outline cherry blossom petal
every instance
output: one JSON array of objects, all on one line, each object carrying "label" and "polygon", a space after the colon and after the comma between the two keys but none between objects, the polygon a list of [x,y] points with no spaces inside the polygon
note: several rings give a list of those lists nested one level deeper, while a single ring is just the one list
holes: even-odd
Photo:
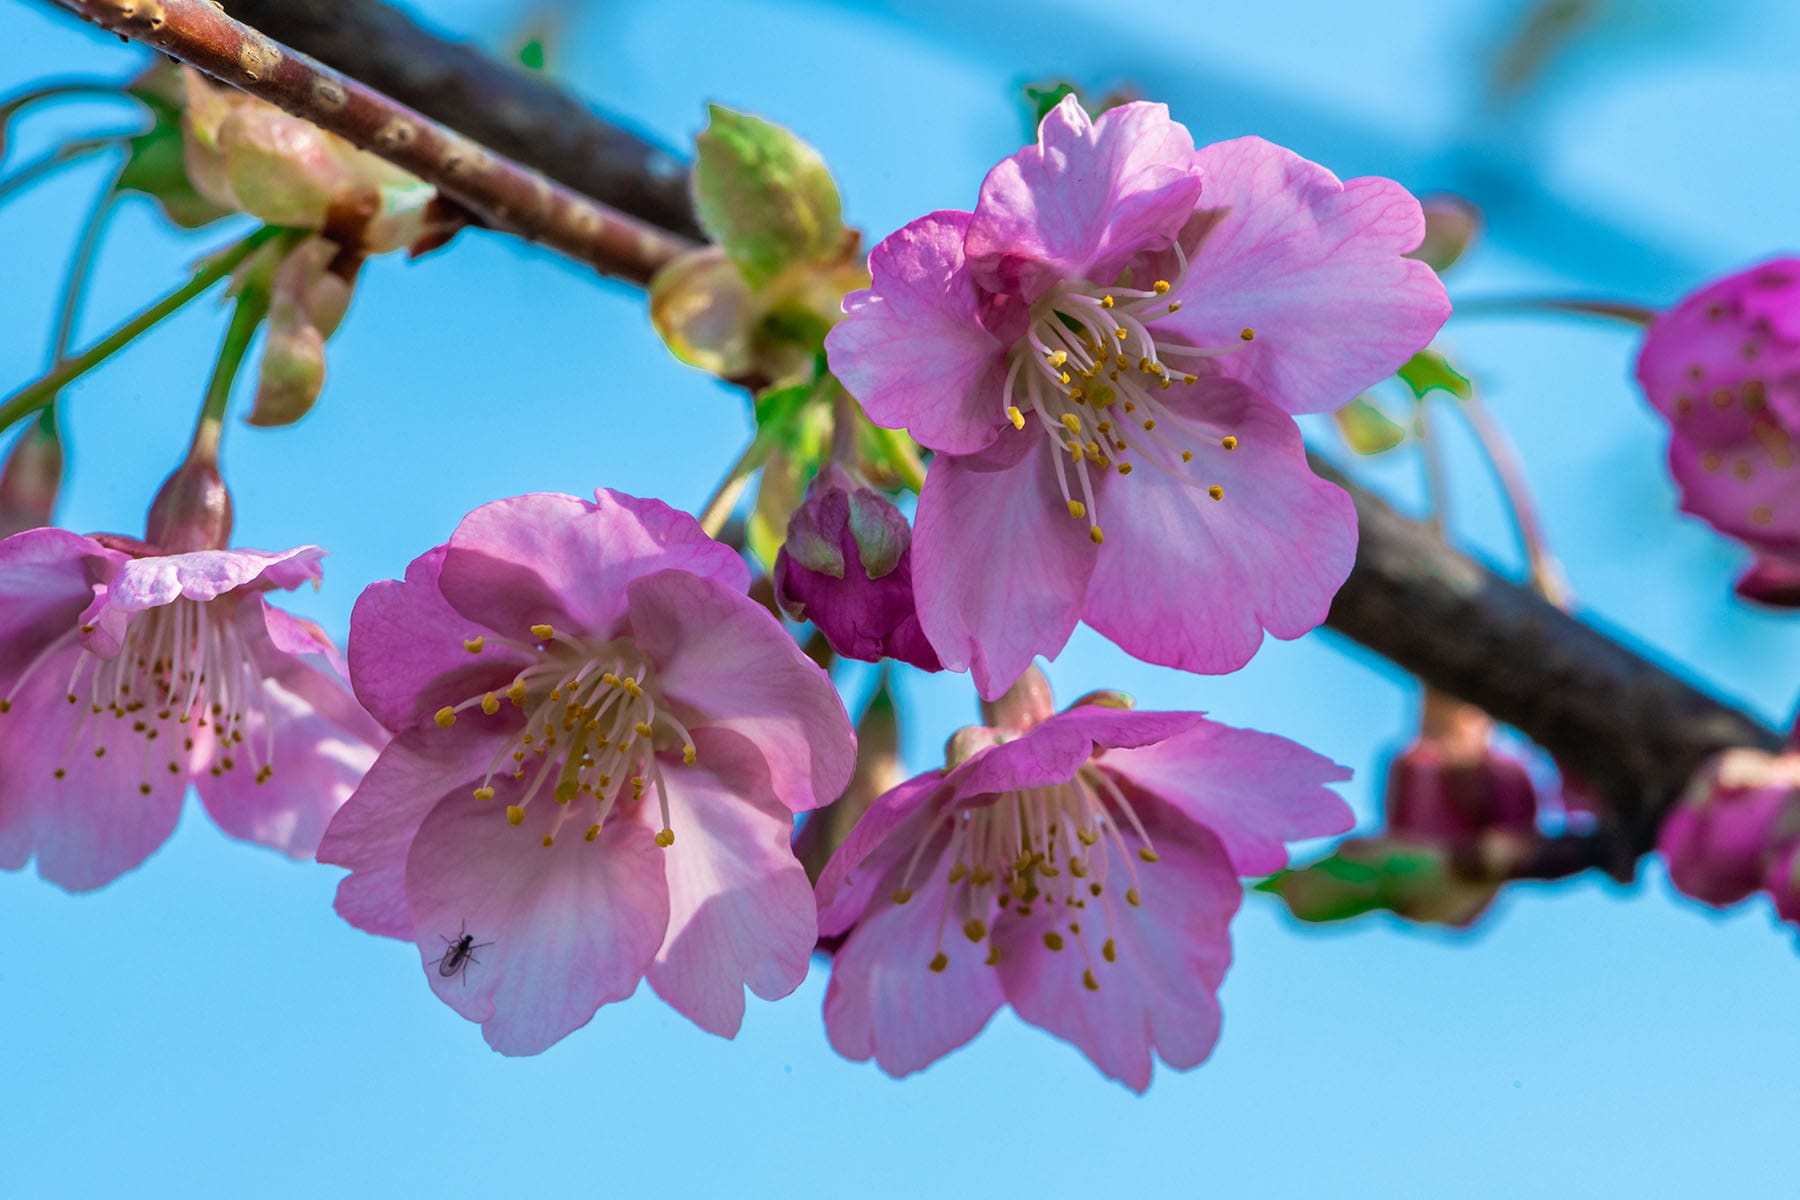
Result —
[{"label": "cherry blossom petal", "polygon": [[598,637],[611,636],[626,611],[626,587],[636,578],[665,569],[678,569],[741,592],[748,588],[748,570],[737,553],[708,537],[691,516],[659,502],[600,489],[593,504],[568,495],[540,493],[489,503],[466,516],[448,543],[438,582],[446,601],[466,618],[512,638],[529,639],[531,626],[543,623]]},{"label": "cherry blossom petal", "polygon": [[1156,322],[1155,331],[1175,330],[1197,347],[1238,347],[1243,329],[1254,329],[1254,342],[1223,360],[1226,369],[1291,414],[1335,409],[1392,373],[1428,343],[1450,314],[1450,303],[1436,274],[1427,264],[1403,256],[1419,246],[1426,228],[1419,202],[1392,180],[1367,176],[1341,183],[1330,171],[1261,138],[1247,137],[1205,146],[1193,157],[1206,183],[1188,234],[1200,239],[1189,251],[1186,284],[1172,295],[1181,310]]},{"label": "cherry blossom petal", "polygon": [[1056,452],[1048,440],[1034,433],[1004,439],[990,455],[966,458],[942,455],[930,466],[915,519],[913,570],[921,624],[947,670],[970,670],[980,695],[991,700],[1003,693],[1039,653],[1053,658],[1066,643],[1078,620],[1097,551],[1085,523],[1070,518],[1056,481],[1050,456]]},{"label": "cherry blossom petal", "polygon": [[[815,889],[821,934],[831,936],[844,932],[862,915],[880,882],[896,858],[909,854],[932,820],[937,819],[933,797],[944,777],[943,771],[931,771],[912,778],[881,795],[863,815],[823,869]],[[916,824],[915,836],[908,837],[908,824]]]},{"label": "cherry blossom petal", "polygon": [[1071,781],[1094,754],[1097,745],[1140,745],[1170,737],[1196,723],[1200,715],[1187,713],[1144,713],[1089,707],[1055,715],[1016,738],[990,747],[952,770],[945,779],[951,804],[966,805],[998,794],[1059,785]]},{"label": "cherry blossom petal", "polygon": [[1035,300],[1062,279],[1112,284],[1133,255],[1170,246],[1202,193],[1202,177],[1194,167],[1194,144],[1187,128],[1171,120],[1166,105],[1139,101],[1115,107],[1093,120],[1073,95],[1065,97],[1041,122],[1037,142],[1002,160],[985,178],[965,242],[971,273],[983,287]]},{"label": "cherry blossom petal", "polygon": [[[481,1023],[488,1044],[505,1055],[535,1055],[588,1022],[600,1006],[631,996],[662,941],[670,914],[662,851],[647,828],[630,820],[609,820],[593,843],[570,828],[549,847],[542,845],[567,810],[551,802],[530,804],[522,824],[513,828],[495,805],[464,794],[444,797],[425,818],[406,858],[406,895],[427,980],[440,999],[468,1019]],[[448,976],[440,968],[447,948],[466,933],[474,938],[476,959]]]},{"label": "cherry blossom petal", "polygon": [[670,570],[637,579],[630,584],[630,620],[638,648],[654,662],[655,685],[682,709],[687,723],[727,729],[747,737],[766,757],[777,797],[793,811],[804,811],[835,799],[847,784],[855,763],[855,739],[841,700],[824,672],[806,656],[764,608],[744,594],[682,571]]},{"label": "cherry blossom petal", "polygon": [[[816,908],[807,876],[792,852],[793,815],[772,793],[766,764],[754,744],[726,730],[696,730],[697,762],[692,766],[666,765],[663,772],[675,841],[662,851],[669,896],[668,933],[648,972],[648,981],[662,998],[705,1030],[729,1038],[738,1032],[745,1010],[744,987],[771,1001],[788,995],[804,980],[817,934]],[[640,815],[654,833],[663,827],[656,805],[645,803]]]},{"label": "cherry blossom petal", "polygon": [[1355,824],[1349,805],[1325,785],[1350,779],[1351,771],[1287,739],[1259,731],[1240,729],[1204,720],[1160,743],[1110,750],[1099,761],[1100,769],[1122,781],[1129,791],[1144,793],[1176,808],[1219,839],[1239,875],[1266,875],[1287,867],[1286,842],[1345,833]]},{"label": "cherry blossom petal", "polygon": [[963,237],[969,221],[967,212],[939,211],[918,219],[883,240],[869,256],[872,288],[851,293],[844,302],[846,316],[825,338],[830,367],[877,425],[907,429],[921,444],[943,453],[975,453],[990,445],[1005,425],[1004,346],[982,321],[983,296],[968,277],[963,260]]},{"label": "cherry blossom petal", "polygon": [[[1223,848],[1211,834],[1151,801],[1138,810],[1160,858],[1156,863],[1134,863],[1112,847],[1104,893],[1078,913],[1079,933],[1071,929],[1070,910],[1041,902],[1027,918],[1005,913],[993,932],[1004,995],[1023,1019],[1075,1044],[1107,1075],[1142,1093],[1150,1084],[1153,1051],[1172,1068],[1187,1069],[1208,1057],[1221,1027],[1216,994],[1230,961],[1229,923],[1242,897],[1238,879]],[[1135,872],[1141,905],[1126,901],[1123,881]],[[1049,950],[1046,935],[1054,935],[1062,949]]]},{"label": "cherry blossom petal", "polygon": [[109,606],[130,612],[163,606],[181,598],[204,602],[243,588],[290,590],[306,582],[316,582],[321,578],[323,550],[313,545],[276,553],[244,549],[202,551],[126,560],[110,584]]},{"label": "cherry blossom petal", "polygon": [[[1279,638],[1296,638],[1323,622],[1334,595],[1353,565],[1357,531],[1354,508],[1347,494],[1316,476],[1308,467],[1300,434],[1292,419],[1233,381],[1204,377],[1168,406],[1178,415],[1164,426],[1174,441],[1195,450],[1191,484],[1159,470],[1146,470],[1110,483],[1099,514],[1107,536],[1087,595],[1084,616],[1095,629],[1141,660],[1205,674],[1237,670],[1256,652],[1265,629]],[[1206,490],[1213,485],[1223,488],[1218,501]],[[1221,448],[1227,436],[1235,438],[1235,450]]]},{"label": "cherry blossom petal", "polygon": [[92,602],[97,584],[102,587],[126,557],[84,537],[56,528],[37,528],[0,540],[0,697],[4,697],[14,678],[58,637],[73,636],[78,617]]}]

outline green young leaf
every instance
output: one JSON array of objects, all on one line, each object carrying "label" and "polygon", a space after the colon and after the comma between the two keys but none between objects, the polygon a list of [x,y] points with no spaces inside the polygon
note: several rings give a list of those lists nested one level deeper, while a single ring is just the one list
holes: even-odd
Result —
[{"label": "green young leaf", "polygon": [[1410,389],[1416,398],[1422,399],[1433,389],[1443,390],[1462,400],[1469,400],[1472,395],[1472,386],[1469,379],[1457,371],[1441,353],[1427,349],[1416,354],[1396,372],[1396,376]]},{"label": "green young leaf", "polygon": [[1023,89],[1023,96],[1030,124],[1028,136],[1035,136],[1038,125],[1066,96],[1075,95],[1080,100],[1079,90],[1071,83],[1065,80],[1053,80],[1040,83],[1026,84]]},{"label": "green young leaf", "polygon": [[752,289],[760,288],[789,265],[823,259],[841,246],[845,235],[838,190],[820,155],[788,130],[744,113],[713,104],[708,128],[699,135],[692,179],[696,207],[703,227],[725,249]]},{"label": "green young leaf", "polygon": [[546,64],[546,47],[543,39],[535,37],[524,42],[518,49],[517,57],[521,65],[532,71],[544,71]]},{"label": "green young leaf", "polygon": [[1333,414],[1339,432],[1352,451],[1364,455],[1375,455],[1393,448],[1405,440],[1405,430],[1366,397],[1359,397]]}]

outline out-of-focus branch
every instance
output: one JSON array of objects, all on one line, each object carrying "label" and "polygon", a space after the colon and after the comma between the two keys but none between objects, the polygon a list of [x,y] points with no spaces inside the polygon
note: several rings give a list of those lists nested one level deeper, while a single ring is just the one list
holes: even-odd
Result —
[{"label": "out-of-focus branch", "polygon": [[495,61],[474,48],[442,37],[388,6],[368,0],[222,0],[228,13],[272,38],[328,64],[499,153],[524,162],[586,196],[676,234],[695,239],[703,237],[690,202],[685,161],[595,111],[547,79]]},{"label": "out-of-focus branch", "polygon": [[1783,738],[1757,720],[1702,692],[1587,621],[1580,620],[1445,544],[1423,525],[1396,513],[1387,503],[1315,458],[1315,471],[1347,488],[1356,503],[1361,538],[1355,567],[1332,605],[1328,625],[1444,691],[1481,708],[1532,738],[1606,801],[1616,821],[1605,833],[1614,843],[1611,862],[1595,862],[1616,874],[1629,875],[1629,864],[1652,847],[1659,822],[1697,767],[1713,753],[1737,745],[1779,750]]},{"label": "out-of-focus branch", "polygon": [[58,5],[122,36],[149,44],[215,77],[339,135],[426,179],[490,226],[544,244],[604,272],[641,284],[689,244],[687,240],[614,210],[425,117],[372,88],[331,70],[231,18],[209,0],[54,0]]}]

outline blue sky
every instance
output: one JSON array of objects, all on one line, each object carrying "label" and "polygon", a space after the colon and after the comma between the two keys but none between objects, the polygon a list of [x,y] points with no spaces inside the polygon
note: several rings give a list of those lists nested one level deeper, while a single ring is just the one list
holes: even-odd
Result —
[{"label": "blue sky", "polygon": [[[1255,896],[1238,919],[1221,1045],[1203,1068],[1162,1073],[1142,1100],[1102,1078],[1073,1050],[1003,1014],[968,1048],[904,1083],[832,1055],[819,1022],[825,968],[783,1003],[755,1002],[735,1043],[701,1034],[644,990],[537,1059],[504,1060],[427,991],[410,948],[353,931],[329,910],[338,873],[226,841],[192,805],[173,840],[141,869],[96,894],[72,898],[26,874],[0,875],[0,1151],[11,1195],[351,1194],[914,1195],[928,1188],[1028,1187],[1039,1194],[1501,1196],[1734,1194],[1777,1185],[1800,1102],[1800,968],[1792,935],[1758,903],[1721,916],[1679,899],[1653,865],[1633,889],[1592,881],[1518,888],[1470,935],[1421,931],[1378,919],[1326,931],[1300,928]],[[840,177],[848,216],[876,237],[930,208],[970,205],[982,173],[1023,134],[1014,83],[1053,73],[1166,99],[1202,140],[1260,132],[1348,174],[1387,173],[1418,190],[1461,186],[1492,207],[1492,240],[1451,280],[1454,297],[1552,290],[1658,302],[1761,256],[1792,249],[1800,11],[1777,0],[1631,5],[1556,65],[1541,95],[1498,115],[1480,103],[1480,61],[1515,4],[1283,0],[1254,6],[1169,2],[1096,12],[1070,4],[607,3],[574,7],[553,65],[585,93],[674,145],[686,143],[713,99],[785,122],[819,147]],[[330,353],[331,382],[316,413],[291,431],[229,430],[225,455],[244,545],[327,547],[326,587],[291,603],[342,636],[356,592],[443,537],[477,503],[525,491],[614,487],[696,506],[748,429],[740,397],[668,359],[643,318],[641,297],[546,254],[491,235],[464,235],[446,254],[371,264]],[[1583,611],[1774,722],[1789,719],[1800,628],[1730,600],[1740,553],[1676,512],[1657,424],[1629,387],[1630,334],[1584,323],[1454,319],[1443,339],[1517,440]],[[1371,821],[1381,760],[1413,720],[1414,690],[1395,671],[1330,634],[1268,645],[1246,671],[1218,680],[1150,670],[1083,632],[1050,671],[1064,698],[1101,685],[1300,739],[1358,770],[1345,795]],[[224,320],[204,302],[68,394],[73,463],[62,520],[73,528],[131,531],[184,443]],[[0,211],[0,374],[8,388],[40,370],[64,259],[98,173],[76,169]],[[220,233],[176,237],[134,201],[111,227],[85,328],[91,335],[159,292]],[[50,73],[127,73],[136,53],[35,6],[11,7],[0,92]],[[964,680],[905,680],[907,761],[918,770],[974,708]],[[1456,534],[1504,565],[1517,561],[1485,475],[1455,435]],[[433,0],[432,18],[471,35],[503,36],[519,4]],[[70,109],[37,120],[10,151],[21,162],[55,134],[106,125],[105,112]],[[1371,481],[1413,499],[1412,463],[1370,463]]]}]

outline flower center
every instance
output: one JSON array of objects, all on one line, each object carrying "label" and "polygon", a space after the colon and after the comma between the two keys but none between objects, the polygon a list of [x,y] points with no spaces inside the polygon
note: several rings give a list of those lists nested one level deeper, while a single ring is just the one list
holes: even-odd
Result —
[{"label": "flower center", "polygon": [[[1229,354],[1254,339],[1254,330],[1244,328],[1237,346],[1211,350],[1166,341],[1159,347],[1151,328],[1155,320],[1179,309],[1180,302],[1167,299],[1186,279],[1186,259],[1176,246],[1180,266],[1176,281],[1156,280],[1148,291],[1122,287],[1103,289],[1084,282],[1062,282],[1033,305],[1028,331],[1012,349],[1002,396],[1006,416],[1016,429],[1024,431],[1029,416],[1068,453],[1053,456],[1059,484],[1071,518],[1088,521],[1090,538],[1096,545],[1103,541],[1096,502],[1098,474],[1114,470],[1123,478],[1141,463],[1190,485],[1194,449],[1170,435],[1178,426],[1162,393],[1198,382],[1199,377],[1179,363]],[[1227,436],[1219,443],[1227,452],[1238,447],[1236,436]],[[1223,489],[1216,484],[1208,489],[1213,500],[1223,499]]]},{"label": "flower center", "polygon": [[[127,626],[117,655],[109,659],[79,648],[66,688],[66,701],[77,710],[52,775],[65,779],[68,756],[76,744],[91,741],[95,758],[105,758],[112,752],[132,753],[131,740],[137,739],[143,794],[151,793],[150,772],[165,765],[168,774],[181,776],[200,736],[209,731],[213,739],[212,776],[219,776],[238,767],[237,756],[243,754],[259,785],[272,776],[273,736],[269,723],[262,719],[262,679],[231,610],[215,610],[219,603],[183,599],[133,615]],[[0,715],[11,711],[14,699],[38,671],[62,657],[85,629],[71,630],[47,646],[24,671],[0,705]],[[258,739],[245,736],[254,727],[260,727]]]},{"label": "flower center", "polygon": [[560,808],[542,844],[548,848],[571,819],[585,826],[584,838],[591,843],[623,796],[635,803],[654,792],[663,820],[655,841],[666,849],[674,840],[659,751],[680,754],[682,763],[690,766],[697,757],[691,734],[667,704],[658,701],[649,668],[628,639],[600,642],[558,633],[548,623],[531,626],[529,641],[476,636],[463,643],[470,653],[478,654],[493,640],[534,656],[505,690],[485,692],[439,710],[434,717],[440,728],[454,727],[459,713],[476,707],[491,717],[505,701],[524,711],[525,723],[500,745],[473,794],[478,800],[491,801],[506,791],[505,815],[513,826],[522,825],[529,805],[547,800]]},{"label": "flower center", "polygon": [[[1055,912],[1055,927],[1042,932],[1043,944],[1051,951],[1062,951],[1072,938],[1084,963],[1083,984],[1090,990],[1098,990],[1093,940],[1098,940],[1097,961],[1109,964],[1116,960],[1115,942],[1106,932],[1105,908],[1100,905],[1091,929],[1083,925],[1084,909],[1121,882],[1109,875],[1124,866],[1124,900],[1134,908],[1142,905],[1138,867],[1159,861],[1150,839],[1128,799],[1105,773],[1085,765],[1073,780],[1063,785],[1007,793],[991,805],[947,810],[942,818],[950,824],[948,887],[937,952],[927,965],[934,971],[946,970],[949,957],[941,950],[943,929],[954,917],[969,940],[978,944],[990,936],[986,920],[996,909],[1024,920],[1040,909]],[[921,840],[892,898],[901,905],[912,899],[912,885],[927,847],[938,841],[935,825]],[[987,965],[1000,962],[999,946],[990,943]]]}]

